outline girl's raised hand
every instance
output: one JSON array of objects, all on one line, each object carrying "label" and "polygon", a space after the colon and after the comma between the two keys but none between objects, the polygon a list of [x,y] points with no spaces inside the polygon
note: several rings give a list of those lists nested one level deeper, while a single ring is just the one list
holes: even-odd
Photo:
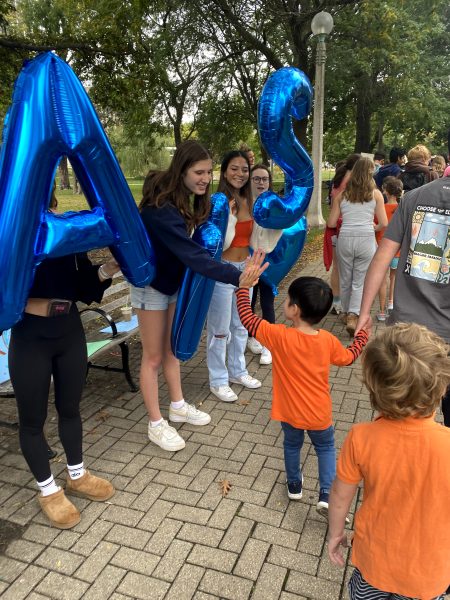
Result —
[{"label": "girl's raised hand", "polygon": [[269,264],[267,261],[264,265],[263,263],[265,256],[265,251],[259,249],[254,252],[254,254],[246,260],[245,268],[240,277],[239,282],[239,287],[248,287],[246,288],[254,287],[258,282],[260,275],[268,268]]}]

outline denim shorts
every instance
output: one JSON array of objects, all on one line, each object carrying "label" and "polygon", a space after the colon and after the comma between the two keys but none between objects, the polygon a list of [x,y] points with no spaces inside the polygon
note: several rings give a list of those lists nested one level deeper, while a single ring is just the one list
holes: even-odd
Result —
[{"label": "denim shorts", "polygon": [[150,286],[146,286],[143,288],[137,287],[130,285],[131,304],[134,309],[149,310],[167,310],[169,305],[177,301],[178,292],[169,296],[158,291]]},{"label": "denim shorts", "polygon": [[397,269],[398,267],[399,257],[394,257],[391,262],[390,264],[390,268],[393,269]]}]

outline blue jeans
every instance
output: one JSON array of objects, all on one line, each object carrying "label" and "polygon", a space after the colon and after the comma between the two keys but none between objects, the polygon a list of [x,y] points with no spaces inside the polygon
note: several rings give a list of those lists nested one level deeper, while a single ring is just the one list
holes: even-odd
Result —
[{"label": "blue jeans", "polygon": [[[245,358],[245,352],[248,336],[247,330],[243,326],[238,315],[235,290],[234,285],[216,282],[213,293],[207,317],[207,364],[209,372],[209,381],[211,386],[217,387],[229,384],[229,377],[238,378],[248,373]],[[223,261],[232,264],[242,271],[244,267],[244,262]],[[225,363],[228,349],[228,369]]]},{"label": "blue jeans", "polygon": [[[319,468],[319,476],[320,490],[324,492],[329,493],[333,481],[336,475],[336,452],[334,442],[334,428],[331,426],[324,430],[307,430],[308,435],[313,445],[318,458]],[[302,478],[300,466],[300,455],[304,440],[304,434],[305,430],[296,428],[285,422],[280,422],[284,433],[284,452],[287,481],[290,483],[301,482]]]}]

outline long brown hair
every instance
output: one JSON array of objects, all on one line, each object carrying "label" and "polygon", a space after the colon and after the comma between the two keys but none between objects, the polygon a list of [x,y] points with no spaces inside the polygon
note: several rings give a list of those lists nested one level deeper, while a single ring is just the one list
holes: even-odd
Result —
[{"label": "long brown hair", "polygon": [[375,187],[375,182],[373,178],[374,170],[374,163],[369,157],[360,157],[354,165],[346,187],[345,194],[346,199],[352,203],[364,203],[372,200]]},{"label": "long brown hair", "polygon": [[[250,173],[251,169],[247,154],[243,151],[239,150],[235,150],[227,153],[222,160],[220,171],[220,177],[217,191],[225,194],[229,200],[230,199],[234,198],[237,205],[236,191],[225,178],[225,173],[231,160],[238,157],[244,158],[247,164],[249,171],[249,176],[248,180],[245,184],[239,191],[239,196],[244,197],[247,203],[250,214],[252,214],[253,200],[251,189]],[[237,206],[237,210],[239,211],[239,206]]]},{"label": "long brown hair", "polygon": [[183,217],[189,230],[206,220],[210,211],[210,200],[209,185],[203,195],[194,195],[193,206],[190,201],[190,191],[184,183],[183,177],[188,169],[195,163],[205,160],[211,160],[211,156],[204,146],[193,140],[184,141],[176,150],[169,167],[166,171],[150,171],[147,175],[143,187],[143,197],[139,206],[141,210],[147,206],[154,206],[158,208],[168,203],[176,207]]}]

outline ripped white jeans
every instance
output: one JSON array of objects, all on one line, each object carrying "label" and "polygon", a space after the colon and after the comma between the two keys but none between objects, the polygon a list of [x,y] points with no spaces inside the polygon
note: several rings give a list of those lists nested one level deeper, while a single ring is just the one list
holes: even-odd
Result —
[{"label": "ripped white jeans", "polygon": [[[217,387],[229,384],[229,377],[236,378],[248,374],[245,358],[245,352],[248,335],[239,318],[237,309],[235,289],[234,285],[216,282],[207,317],[207,364],[209,372],[210,386]],[[240,262],[222,261],[234,265],[242,272],[245,262]],[[228,350],[228,369],[226,362]]]}]

